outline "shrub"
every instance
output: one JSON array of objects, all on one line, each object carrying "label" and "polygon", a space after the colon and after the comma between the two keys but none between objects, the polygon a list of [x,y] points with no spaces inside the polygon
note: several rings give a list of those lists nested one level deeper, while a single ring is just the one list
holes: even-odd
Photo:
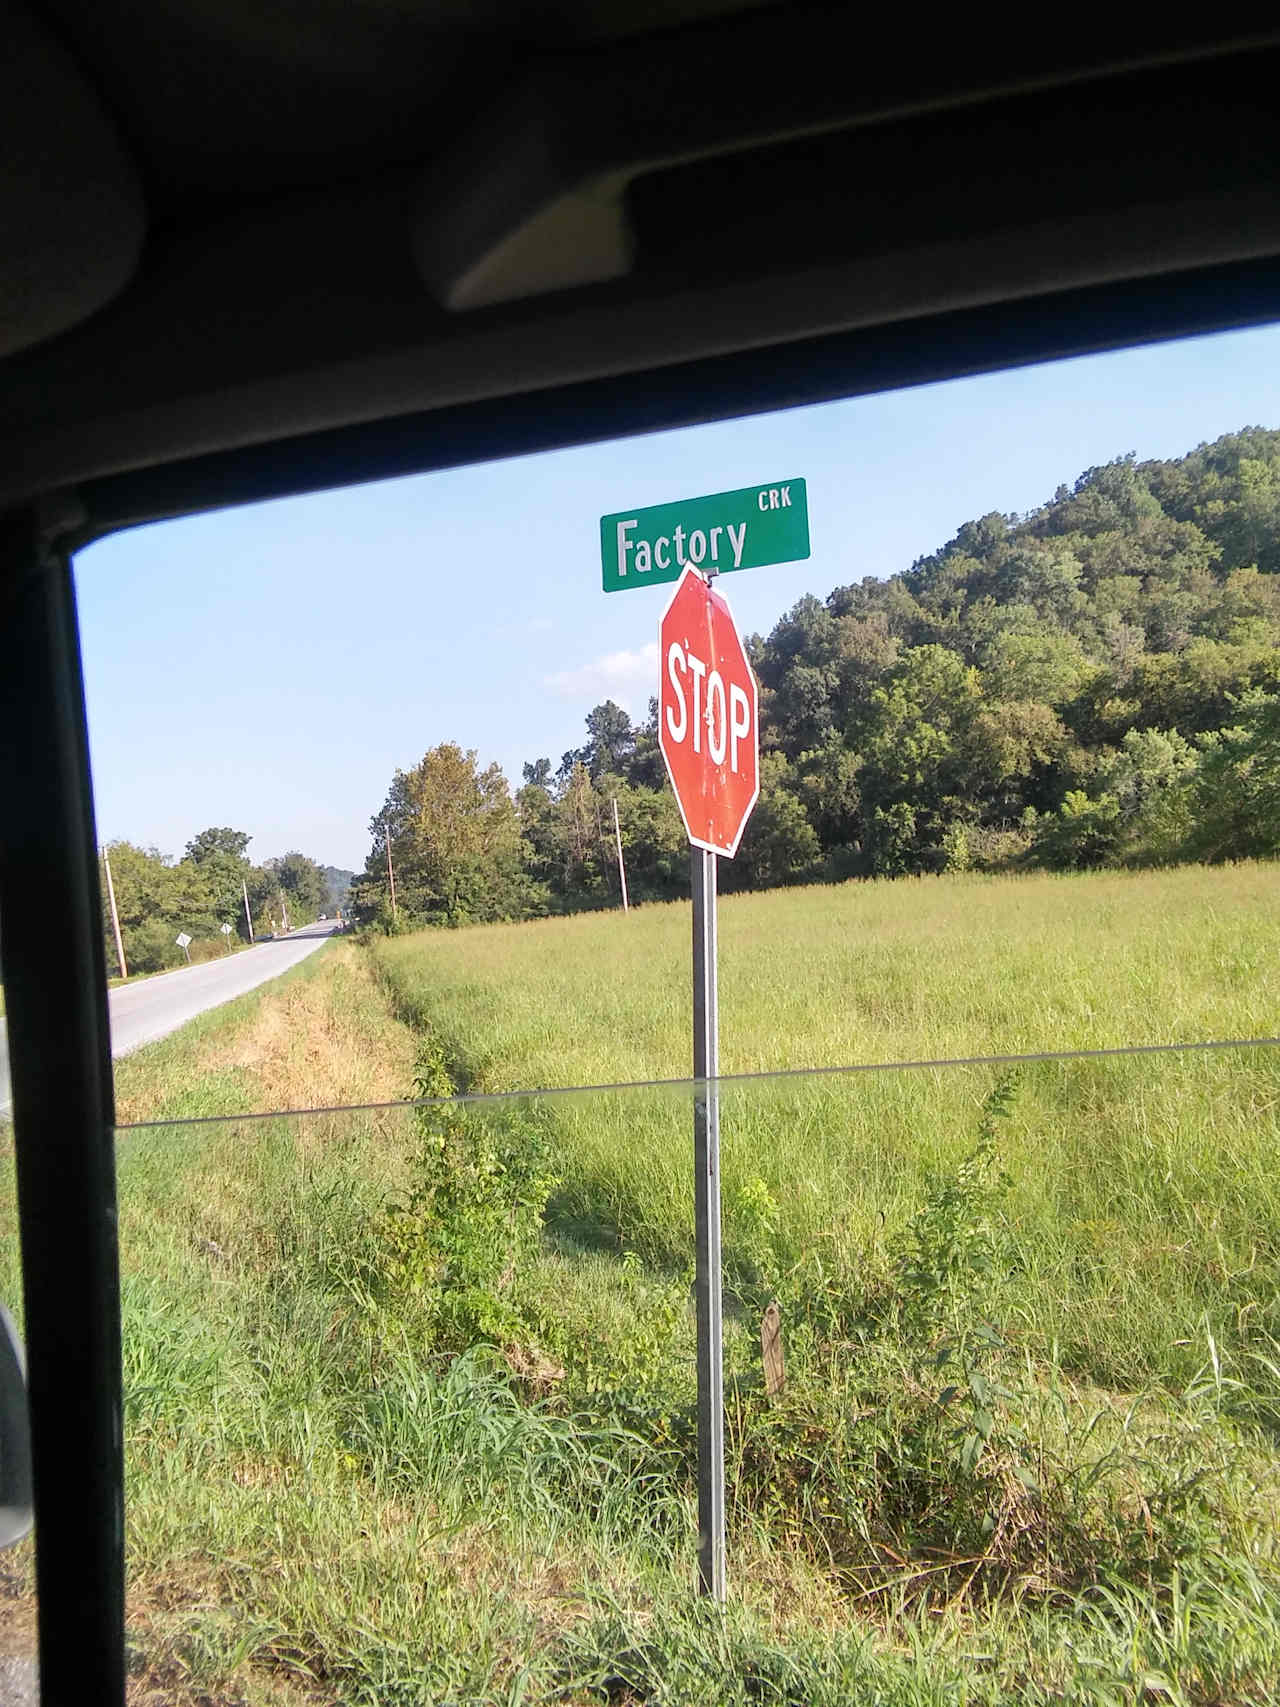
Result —
[{"label": "shrub", "polygon": [[[479,1111],[432,1101],[417,1112],[418,1142],[407,1195],[387,1207],[382,1224],[386,1278],[393,1293],[408,1293],[422,1302],[433,1319],[439,1347],[460,1351],[478,1341],[501,1345],[519,1336],[524,1322],[517,1289],[539,1246],[544,1208],[554,1182],[545,1137],[535,1118],[521,1108]],[[420,1098],[451,1097],[454,1088],[438,1048],[424,1050],[415,1084]]]},{"label": "shrub", "polygon": [[156,919],[134,926],[127,934],[125,945],[127,961],[131,973],[153,973],[183,964],[182,950],[176,945],[177,928]]}]

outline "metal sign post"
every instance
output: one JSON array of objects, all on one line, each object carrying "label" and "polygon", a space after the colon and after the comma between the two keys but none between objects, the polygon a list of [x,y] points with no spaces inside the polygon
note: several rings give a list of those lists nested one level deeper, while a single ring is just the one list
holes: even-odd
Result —
[{"label": "metal sign post", "polygon": [[697,1415],[698,1437],[699,1591],[721,1603],[726,1599],[724,1469],[723,1349],[720,1186],[719,1177],[717,854],[695,846],[691,851],[693,914],[693,1044],[695,1088],[694,1113],[695,1200],[695,1286],[697,1329]]},{"label": "metal sign post", "polygon": [[[660,673],[657,712],[659,745],[691,846],[695,1204],[695,1289],[697,1326],[698,1570],[700,1592],[721,1604],[726,1600],[726,1565],[718,1022],[717,877],[719,857],[733,858],[759,794],[759,716],[757,684],[728,603],[713,583],[721,571],[803,559],[810,555],[806,482],[794,480],[601,517],[602,568],[605,592],[648,583],[678,581],[659,622]],[[614,815],[621,873],[621,844],[615,800]]]},{"label": "metal sign post", "polygon": [[718,860],[734,855],[758,794],[758,695],[753,675],[727,603],[712,585],[712,577],[686,569],[660,623],[659,741],[690,841],[693,914],[694,1117],[699,1549],[699,1589],[720,1604],[726,1599],[726,1568],[719,1111],[717,895]]}]

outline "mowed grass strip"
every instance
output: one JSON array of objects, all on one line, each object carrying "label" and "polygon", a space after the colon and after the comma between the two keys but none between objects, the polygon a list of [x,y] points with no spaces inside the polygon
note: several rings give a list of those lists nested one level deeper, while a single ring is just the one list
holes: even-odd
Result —
[{"label": "mowed grass strip", "polygon": [[411,1088],[416,1038],[388,1014],[386,1002],[372,980],[367,960],[350,942],[334,940],[278,978],[196,1018],[174,1034],[118,1060],[115,1065],[116,1114],[119,1127],[145,1121],[172,1120],[398,1100]]}]

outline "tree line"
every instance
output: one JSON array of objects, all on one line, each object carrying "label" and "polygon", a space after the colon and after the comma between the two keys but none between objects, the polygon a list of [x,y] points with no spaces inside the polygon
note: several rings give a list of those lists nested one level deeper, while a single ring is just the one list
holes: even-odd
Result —
[{"label": "tree line", "polygon": [[[768,634],[746,643],[761,689],[762,791],[736,860],[721,865],[725,888],[758,888],[797,882],[1037,865],[1059,869],[1269,856],[1280,848],[1280,432],[1251,426],[1173,460],[1139,462],[1131,455],[1089,470],[1026,516],[992,513],[964,524],[947,544],[888,579],[865,577],[798,603]],[[514,794],[498,766],[480,767],[474,752],[446,743],[397,776],[371,827],[375,845],[351,895],[359,917],[391,924],[387,844],[398,884],[397,921],[451,924],[588,908],[617,902],[612,809],[616,801],[632,896],[643,901],[687,894],[686,842],[658,749],[655,701],[639,725],[612,701],[592,709],[582,747],[527,763]]]},{"label": "tree line", "polygon": [[[238,941],[250,940],[244,900],[247,893],[256,938],[310,922],[332,905],[339,886],[343,894],[350,874],[330,870],[295,850],[256,866],[247,856],[251,835],[228,827],[209,827],[192,838],[177,861],[156,850],[117,840],[106,848],[129,973],[158,971],[184,963],[184,953],[175,940],[180,932],[192,937],[191,953],[196,960],[227,948],[220,925],[230,923]],[[103,888],[103,924],[109,967],[116,967],[116,953],[105,884]]]}]

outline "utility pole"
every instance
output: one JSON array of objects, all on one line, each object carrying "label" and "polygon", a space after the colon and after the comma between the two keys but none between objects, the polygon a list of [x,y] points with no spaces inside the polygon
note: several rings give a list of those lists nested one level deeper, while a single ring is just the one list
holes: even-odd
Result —
[{"label": "utility pole", "polygon": [[287,905],[282,887],[279,891],[279,895],[282,911],[283,931],[286,935],[289,930],[289,922],[287,910]]},{"label": "utility pole", "polygon": [[110,910],[114,934],[118,962],[122,979],[127,979],[128,975],[120,927],[108,852],[104,844],[102,851]]},{"label": "utility pole", "polygon": [[624,913],[629,912],[629,905],[627,884],[616,797],[612,797],[612,808],[622,900]]},{"label": "utility pole", "polygon": [[389,882],[391,908],[393,920],[397,918],[397,909],[394,874],[391,850],[391,840],[388,832],[386,839],[386,853]]},{"label": "utility pole", "polygon": [[242,878],[242,891],[244,908],[250,945],[254,943],[254,935],[251,912],[247,891],[247,883]]}]

